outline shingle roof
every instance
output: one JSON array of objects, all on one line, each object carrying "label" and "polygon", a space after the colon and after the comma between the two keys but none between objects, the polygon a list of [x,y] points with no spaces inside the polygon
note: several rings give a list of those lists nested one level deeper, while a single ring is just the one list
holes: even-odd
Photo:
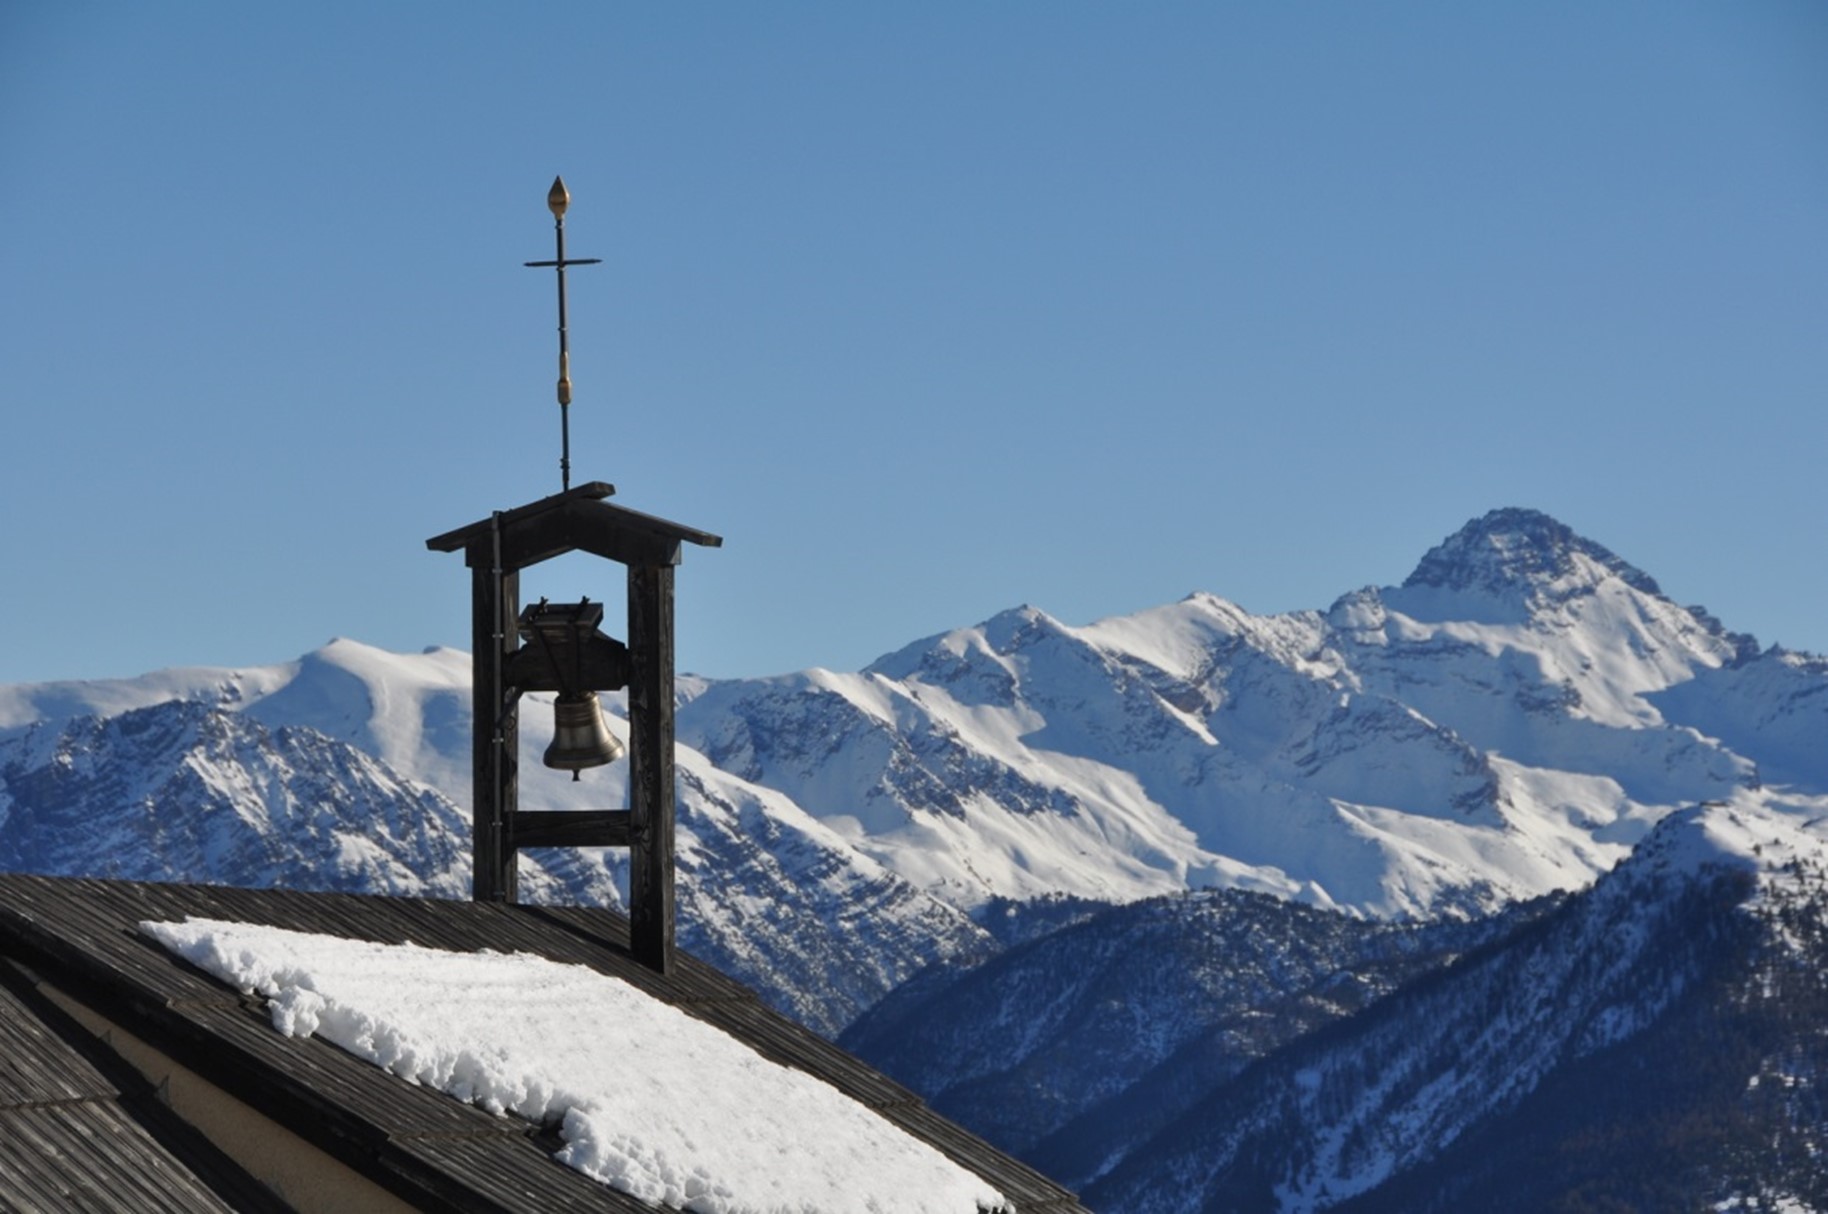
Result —
[{"label": "shingle roof", "polygon": [[[0,875],[0,957],[32,971],[374,1181],[418,1206],[466,1210],[651,1210],[552,1160],[553,1141],[528,1123],[490,1113],[398,1078],[317,1038],[289,1038],[275,1031],[258,998],[243,996],[174,957],[136,931],[141,920],[219,918],[387,943],[411,943],[459,951],[523,951],[607,973],[730,1033],[768,1058],[818,1076],[992,1183],[1025,1214],[1083,1211],[1069,1192],[930,1111],[911,1092],[767,1007],[749,990],[687,955],[665,976],[637,964],[628,951],[628,920],[610,911]],[[107,1129],[108,1155],[95,1148],[103,1123],[136,1122],[106,1078],[85,1065],[64,1031],[13,997],[0,999],[0,1118],[62,1148],[32,1154],[13,1133],[0,1134],[0,1165],[23,1184],[56,1185],[66,1171],[100,1178],[150,1175],[162,1167],[176,1177],[164,1206],[144,1203],[117,1208],[193,1210],[244,1208],[210,1195],[236,1183],[233,1167],[223,1176],[146,1136],[145,1145],[129,1130]]]}]

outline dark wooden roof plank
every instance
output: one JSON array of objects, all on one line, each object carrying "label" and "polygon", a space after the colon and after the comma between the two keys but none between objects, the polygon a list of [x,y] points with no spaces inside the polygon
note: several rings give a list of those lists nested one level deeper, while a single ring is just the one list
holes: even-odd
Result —
[{"label": "dark wooden roof plank", "polygon": [[[626,953],[631,949],[628,918],[598,908],[532,903],[523,903],[518,906],[521,913],[540,921],[553,924],[583,938],[596,947]],[[679,960],[683,966],[689,966],[694,960],[681,953]]]},{"label": "dark wooden roof plank", "polygon": [[235,1003],[234,995],[199,971],[176,965],[167,951],[137,933],[140,918],[163,918],[161,910],[136,899],[123,906],[107,892],[87,893],[75,884],[59,890],[49,878],[7,878],[7,897],[0,904],[0,935],[11,935],[16,948],[31,955],[24,959],[70,967],[117,990],[144,993],[157,992],[161,1000],[191,1000],[209,1003]]},{"label": "dark wooden roof plank", "polygon": [[517,1142],[480,1142],[446,1138],[417,1137],[399,1139],[394,1148],[421,1163],[429,1171],[462,1178],[477,1198],[505,1211],[540,1211],[544,1214],[560,1214],[565,1211],[607,1211],[613,1214],[654,1214],[655,1208],[558,1162],[529,1135],[522,1135]]},{"label": "dark wooden roof plank", "polygon": [[118,1090],[98,1069],[46,1026],[11,990],[0,984],[0,1108],[97,1099],[110,1100],[119,1096]]},{"label": "dark wooden roof plank", "polygon": [[[319,1037],[285,1037],[252,1012],[233,1019],[227,1010],[211,1009],[196,1021],[205,1032],[201,1040],[224,1055],[226,1066],[208,1077],[328,1154],[419,1207],[502,1214],[506,1209],[482,1196],[489,1168],[473,1173],[448,1171],[423,1147],[424,1142],[476,1143],[475,1157],[496,1162],[528,1139],[529,1125],[518,1118],[495,1115],[434,1088],[412,1083]],[[193,1048],[179,1048],[189,1066],[201,1062]]]},{"label": "dark wooden roof plank", "polygon": [[204,908],[192,913],[315,934],[396,944],[406,941],[407,930],[393,912],[393,899],[371,900],[356,895],[318,894],[291,890],[275,891],[223,888],[203,890]]},{"label": "dark wooden roof plank", "polygon": [[1075,1194],[1013,1157],[1003,1153],[922,1104],[890,1106],[881,1110],[883,1116],[997,1186],[1024,1214],[1049,1202],[1065,1202],[1068,1209],[1079,1209]]},{"label": "dark wooden roof plank", "polygon": [[[0,955],[0,984],[16,1015],[36,1024],[38,1032],[57,1045],[66,1064],[72,1063],[99,1080],[84,1101],[114,1103],[170,1157],[174,1167],[195,1177],[199,1183],[243,1214],[283,1214],[290,1209],[214,1143],[172,1111],[160,1090],[104,1041],[97,1038],[40,988],[36,975]],[[134,1165],[143,1172],[147,1166],[143,1161]]]},{"label": "dark wooden roof plank", "polygon": [[87,1214],[232,1214],[234,1209],[169,1157],[138,1123],[113,1102],[90,1102],[1,1111],[0,1117],[0,1208],[35,1211],[83,1211]]},{"label": "dark wooden roof plank", "polygon": [[621,530],[640,533],[659,539],[689,542],[698,546],[713,548],[722,547],[722,537],[702,530],[605,501],[580,500],[569,505],[568,509],[589,525],[599,528],[614,527]]}]

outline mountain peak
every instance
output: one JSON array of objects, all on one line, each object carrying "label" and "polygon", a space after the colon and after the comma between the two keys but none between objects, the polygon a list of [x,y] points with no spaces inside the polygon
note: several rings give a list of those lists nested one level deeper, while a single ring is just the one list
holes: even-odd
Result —
[{"label": "mountain peak", "polygon": [[1641,592],[1662,597],[1656,581],[1599,544],[1581,537],[1560,521],[1538,510],[1509,507],[1496,509],[1470,522],[1427,553],[1402,586],[1406,589],[1420,587],[1489,592],[1540,587],[1576,572],[1576,556],[1582,556]]}]

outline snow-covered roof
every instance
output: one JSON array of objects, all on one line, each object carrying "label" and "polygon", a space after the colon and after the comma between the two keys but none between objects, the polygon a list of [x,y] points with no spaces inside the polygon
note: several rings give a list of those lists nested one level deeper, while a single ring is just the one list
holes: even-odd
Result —
[{"label": "snow-covered roof", "polygon": [[[869,1211],[965,1209],[1001,1199],[1020,1214],[1085,1214],[1071,1194],[927,1109],[914,1095],[823,1039],[765,1007],[752,992],[688,956],[662,976],[629,956],[627,919],[610,911],[0,875],[0,980],[44,982],[276,1122],[347,1168],[420,1209],[652,1211],[650,1183],[679,1208]],[[138,926],[206,920],[182,931],[200,962],[213,947],[236,984],[271,992],[251,996],[173,955]],[[348,974],[307,948],[386,960],[383,980],[363,987],[360,959]],[[92,1139],[49,1141],[34,1167],[68,1166]],[[437,1091],[435,1078],[482,1102],[529,1116],[500,1115]],[[299,1031],[315,1018],[314,1035],[275,1032],[275,1016]],[[496,1040],[457,1040],[472,1031]]]},{"label": "snow-covered roof", "polygon": [[722,1030],[606,974],[527,953],[463,952],[347,939],[251,924],[192,918],[183,923],[145,922],[140,928],[173,952],[245,992],[265,996],[275,1028],[289,1036],[316,1034],[412,1082],[430,1086],[494,1112],[556,1127],[565,1144],[557,1159],[635,1198],[699,1214],[773,1214],[777,1211],[868,1211],[874,1214],[967,1214],[1009,1207],[1005,1197],[980,1178],[818,1078],[769,1060]]}]

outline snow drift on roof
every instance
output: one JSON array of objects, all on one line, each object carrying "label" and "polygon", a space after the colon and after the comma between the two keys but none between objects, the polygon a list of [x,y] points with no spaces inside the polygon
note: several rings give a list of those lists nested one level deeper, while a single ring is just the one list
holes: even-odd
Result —
[{"label": "snow drift on roof", "polygon": [[140,930],[202,969],[238,987],[267,996],[274,1026],[290,1036],[314,1033],[401,1076],[487,1108],[558,1126],[566,1145],[557,1157],[579,1171],[643,1200],[702,1214],[805,1214],[865,1211],[877,1214],[973,1214],[981,1208],[1007,1209],[1007,1201],[986,1183],[822,1081],[767,1060],[739,1041],[613,977],[528,954],[470,953],[351,940],[218,920],[190,919],[183,923],[143,922]]}]

